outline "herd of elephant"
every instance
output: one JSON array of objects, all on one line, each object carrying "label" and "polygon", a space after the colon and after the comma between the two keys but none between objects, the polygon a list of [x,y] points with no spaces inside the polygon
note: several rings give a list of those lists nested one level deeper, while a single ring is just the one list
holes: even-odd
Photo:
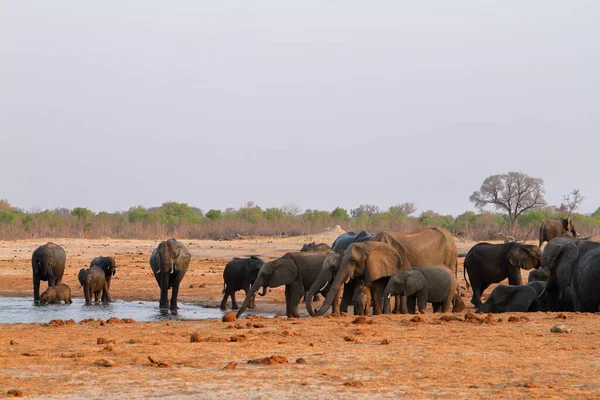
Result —
[{"label": "herd of elephant", "polygon": [[[391,313],[424,313],[429,302],[434,312],[459,312],[465,309],[458,283],[457,249],[455,238],[446,229],[439,227],[424,227],[409,233],[383,232],[373,235],[366,231],[343,233],[331,245],[314,243],[305,244],[300,251],[290,252],[270,262],[265,262],[258,257],[235,258],[228,263],[223,271],[224,287],[221,309],[226,309],[228,297],[239,318],[246,309],[255,307],[255,295],[262,287],[261,296],[266,295],[268,288],[285,286],[286,315],[290,318],[299,317],[298,307],[303,298],[310,316],[322,316],[330,309],[334,315],[347,311],[351,305],[356,315]],[[540,230],[540,246],[513,241],[500,244],[478,243],[466,254],[464,265],[465,280],[473,292],[471,301],[479,312],[577,311],[600,312],[600,237],[578,238],[571,219],[545,221]],[[192,257],[185,245],[174,238],[159,243],[150,258],[150,265],[160,290],[160,308],[176,313],[179,287]],[[67,257],[64,249],[53,243],[47,243],[34,251],[32,259],[35,303],[70,302],[70,289],[61,283]],[[89,269],[81,269],[78,276],[88,305],[94,300],[111,301],[109,293],[111,278],[117,270],[113,257],[99,257],[92,260]],[[486,288],[507,278],[509,285],[497,285],[483,304],[480,298]],[[234,294],[241,289],[247,295],[239,308]],[[521,269],[531,270],[527,284],[522,284]],[[49,289],[40,296],[39,286],[41,280],[48,281]],[[321,306],[315,309],[312,304],[321,295],[325,297]],[[544,241],[548,241],[542,254],[540,247]],[[393,309],[390,301],[393,296],[395,301]],[[172,289],[170,302],[167,294]]]}]

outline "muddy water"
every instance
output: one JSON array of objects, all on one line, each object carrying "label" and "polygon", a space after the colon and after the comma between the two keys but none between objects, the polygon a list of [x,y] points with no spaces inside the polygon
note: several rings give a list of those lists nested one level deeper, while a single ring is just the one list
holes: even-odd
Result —
[{"label": "muddy water", "polygon": [[[97,304],[86,306],[83,298],[74,298],[72,304],[45,305],[41,306],[34,305],[33,299],[25,297],[0,297],[0,323],[46,323],[54,319],[61,319],[65,320],[72,319],[77,322],[89,318],[101,318],[105,320],[112,317],[121,318],[131,318],[139,322],[165,320],[198,320],[216,318],[221,318],[224,312],[219,309],[202,307],[187,303],[178,303],[179,309],[177,315],[173,315],[169,312],[159,310],[159,302],[145,301],[136,301],[128,302],[117,300],[107,305]],[[256,315],[267,315],[256,313]]]}]

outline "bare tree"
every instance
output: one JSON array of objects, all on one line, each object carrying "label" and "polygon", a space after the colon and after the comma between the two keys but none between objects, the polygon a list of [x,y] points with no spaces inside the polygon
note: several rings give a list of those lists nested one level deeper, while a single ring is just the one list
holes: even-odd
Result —
[{"label": "bare tree", "polygon": [[474,192],[470,197],[470,201],[474,203],[477,208],[482,209],[488,205],[492,205],[498,210],[502,210],[506,211],[509,221],[510,229],[514,234],[515,222],[520,215],[527,211],[539,208],[547,204],[544,198],[543,180],[539,178],[534,178],[519,172],[510,172],[506,174],[492,175],[485,179],[479,191]]},{"label": "bare tree", "polygon": [[381,211],[379,207],[375,205],[366,204],[362,204],[364,205],[361,205],[357,208],[350,211],[352,217],[354,218],[358,218],[363,213],[369,216],[380,213]]},{"label": "bare tree", "polygon": [[416,212],[417,208],[414,202],[407,202],[399,204],[389,207],[389,211],[392,215],[397,213],[406,216],[408,216]]},{"label": "bare tree", "polygon": [[566,216],[570,217],[573,212],[579,207],[585,198],[581,194],[579,189],[576,189],[571,192],[567,194],[562,197],[562,202],[558,210],[559,213],[568,215]]},{"label": "bare tree", "polygon": [[284,205],[280,208],[286,216],[294,216],[299,215],[301,211],[299,206],[297,204],[293,203],[289,203],[289,204]]}]

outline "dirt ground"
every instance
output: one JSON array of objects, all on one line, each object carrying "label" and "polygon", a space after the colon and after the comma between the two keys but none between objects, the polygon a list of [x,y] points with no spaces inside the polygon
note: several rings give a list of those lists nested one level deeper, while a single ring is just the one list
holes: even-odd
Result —
[{"label": "dirt ground", "polygon": [[[62,324],[0,324],[0,396],[11,390],[21,391],[25,397],[50,398],[146,398],[150,397],[241,398],[321,398],[355,397],[454,398],[507,397],[600,398],[600,315],[575,313],[498,314],[493,316],[472,315],[468,291],[464,300],[470,306],[460,314],[427,314],[420,316],[393,315],[359,318],[350,315],[295,319],[254,317],[227,323],[218,320],[153,322],[93,321]],[[231,257],[255,254],[268,259],[277,257],[310,241],[331,243],[337,232],[306,237],[248,239],[227,242],[184,240],[194,258],[180,290],[180,302],[191,302],[208,307],[217,307],[222,297],[222,270]],[[158,300],[159,291],[147,261],[156,241],[51,239],[67,250],[67,268],[63,281],[72,288],[74,297],[83,297],[77,281],[77,272],[96,256],[109,255],[117,259],[118,269],[110,291],[114,298],[126,300]],[[32,296],[31,252],[49,240],[0,242],[0,296]],[[283,289],[279,287],[257,301],[257,310],[275,313],[285,312]],[[566,325],[571,333],[551,333],[554,325]],[[457,241],[459,252],[466,251],[474,244]],[[275,356],[257,365],[247,361]],[[459,258],[459,274],[462,287],[462,262]],[[243,301],[243,292],[238,293],[238,302]]]}]

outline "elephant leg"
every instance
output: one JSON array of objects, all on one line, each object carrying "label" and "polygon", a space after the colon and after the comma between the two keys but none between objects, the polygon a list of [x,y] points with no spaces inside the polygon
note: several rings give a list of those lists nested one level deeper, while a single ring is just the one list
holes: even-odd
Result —
[{"label": "elephant leg", "polygon": [[178,308],[177,303],[178,292],[181,279],[176,279],[174,283],[173,283],[171,296],[170,309],[172,312],[176,312]]},{"label": "elephant leg", "polygon": [[40,299],[40,295],[39,291],[40,287],[40,279],[38,279],[34,274],[33,278],[34,286],[34,301],[35,303],[39,303]]},{"label": "elephant leg", "polygon": [[224,290],[224,295],[220,305],[220,309],[222,310],[226,310],[227,308],[227,302],[229,295],[226,288],[225,292]]},{"label": "elephant leg", "polygon": [[332,315],[339,315],[341,306],[340,308],[341,299],[339,295],[334,298],[332,306]]},{"label": "elephant leg", "polygon": [[395,300],[394,308],[392,311],[392,313],[397,314],[399,314],[401,310],[400,311],[401,305],[401,296],[396,295],[395,297],[394,295],[394,302]]},{"label": "elephant leg", "polygon": [[290,302],[290,296],[291,298],[289,285],[286,285],[285,288],[285,292],[286,310],[286,316],[289,318],[291,318]]},{"label": "elephant leg", "polygon": [[168,309],[169,305],[168,294],[169,285],[169,281],[170,275],[166,272],[160,272],[160,286],[161,292],[159,306],[162,309]]},{"label": "elephant leg", "polygon": [[407,313],[414,314],[415,314],[415,312],[416,300],[414,296],[409,296],[407,297],[403,296],[403,300],[406,299],[405,302],[406,300]]},{"label": "elephant leg", "polygon": [[382,309],[383,293],[381,289],[381,286],[377,284],[373,284],[370,289],[371,289],[372,298],[373,306],[373,315],[378,315],[382,314]]},{"label": "elephant leg", "polygon": [[520,271],[520,268],[509,268],[508,275],[509,286],[510,285],[522,285],[522,279]]},{"label": "elephant leg", "polygon": [[301,300],[305,292],[303,286],[301,282],[297,281],[290,285],[290,313],[293,318],[299,318],[300,316],[298,311],[298,307]]},{"label": "elephant leg", "polygon": [[104,304],[108,304],[109,300],[108,302],[109,295],[108,288],[106,284],[106,282],[102,291],[102,297],[101,295],[102,303]]},{"label": "elephant leg", "polygon": [[432,303],[433,313],[437,313],[441,312],[443,303]]},{"label": "elephant leg", "polygon": [[473,294],[472,297],[471,302],[476,308],[480,306],[482,304],[481,297],[481,293],[483,292],[482,287],[482,282],[478,281],[480,280],[475,277],[471,277],[469,274],[469,277]]},{"label": "elephant leg", "polygon": [[427,302],[428,294],[426,289],[422,289],[417,292],[417,304],[419,312],[419,313],[424,314],[426,311]]},{"label": "elephant leg", "polygon": [[[239,307],[236,300],[235,296],[235,292],[233,292],[232,294],[231,292],[232,309],[235,310],[239,309]],[[252,308],[252,304],[251,303],[249,308]],[[247,291],[246,294],[247,296]]]}]

